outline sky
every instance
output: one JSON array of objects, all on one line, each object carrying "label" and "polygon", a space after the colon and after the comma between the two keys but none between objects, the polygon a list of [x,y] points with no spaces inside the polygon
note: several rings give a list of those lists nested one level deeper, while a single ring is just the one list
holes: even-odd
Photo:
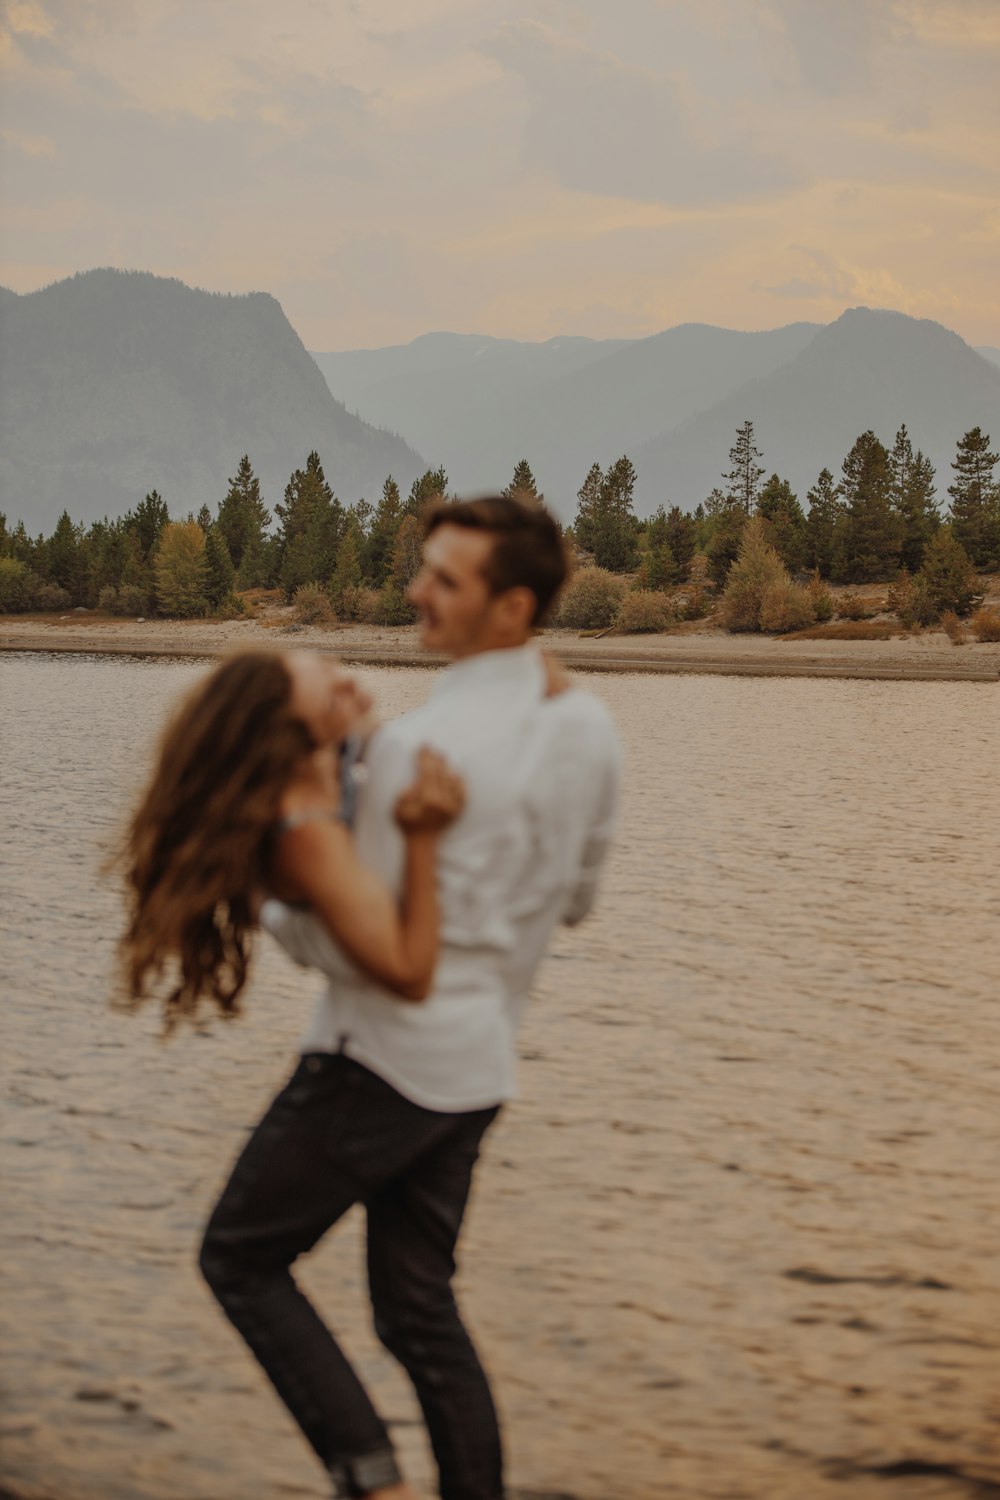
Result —
[{"label": "sky", "polygon": [[23,293],[95,265],[147,270],[217,291],[271,291],[311,350],[380,347],[440,329],[534,340],[561,334],[636,338],[688,320],[748,329],[833,320],[850,305],[884,306],[942,322],[974,344],[1000,344],[1000,0],[431,0],[6,0],[0,11],[0,283]]}]

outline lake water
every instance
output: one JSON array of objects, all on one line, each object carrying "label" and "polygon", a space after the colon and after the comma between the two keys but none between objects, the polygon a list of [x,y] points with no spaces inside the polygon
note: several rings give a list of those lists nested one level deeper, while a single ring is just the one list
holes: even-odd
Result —
[{"label": "lake water", "polygon": [[[989,685],[598,675],[588,682],[616,716],[629,757],[623,823],[598,914],[554,943],[522,1036],[522,1094],[492,1134],[465,1234],[461,1294],[501,1399],[513,1488],[603,1500],[903,1500],[1000,1495],[1000,1059],[999,696]],[[95,871],[167,708],[203,663],[7,654],[1,659],[4,1181],[0,1282],[4,1387],[0,1484],[45,1500],[250,1500],[325,1496],[320,1470],[195,1274],[198,1232],[243,1136],[286,1074],[317,983],[266,947],[242,1022],[160,1044],[154,1015],[123,1019],[106,1007],[118,905]],[[369,1332],[357,1223],[349,1220],[309,1260],[303,1274],[392,1420],[410,1475],[427,1484],[425,1445],[410,1390]],[[429,671],[381,669],[367,674],[386,715],[408,708],[429,690]]]}]

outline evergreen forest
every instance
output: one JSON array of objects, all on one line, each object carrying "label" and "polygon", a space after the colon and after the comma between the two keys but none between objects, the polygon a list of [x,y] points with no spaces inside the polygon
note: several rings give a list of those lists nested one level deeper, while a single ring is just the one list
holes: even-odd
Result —
[{"label": "evergreen forest", "polygon": [[[933,467],[902,426],[889,448],[870,429],[857,437],[836,476],[824,467],[802,500],[777,471],[769,474],[751,421],[739,427],[716,488],[690,512],[662,504],[646,519],[635,514],[636,469],[625,455],[604,470],[594,463],[583,478],[567,539],[581,565],[563,603],[561,624],[613,624],[627,594],[634,629],[660,629],[673,618],[705,615],[711,594],[730,601],[723,618],[730,628],[783,628],[825,617],[824,585],[890,583],[901,615],[928,624],[947,609],[967,614],[977,602],[976,576],[1000,570],[1000,456],[979,426],[960,436],[943,496]],[[413,619],[405,592],[419,564],[423,511],[449,494],[445,469],[427,470],[404,495],[390,475],[376,501],[342,505],[325,477],[320,455],[313,450],[270,509],[248,454],[240,459],[225,496],[183,517],[171,517],[167,498],[152,490],[122,516],[82,525],[64,509],[50,535],[32,535],[0,514],[0,613],[92,609],[130,617],[236,618],[252,612],[256,590],[280,591],[304,620],[357,620],[392,625]],[[785,592],[771,625],[732,603],[752,569]],[[543,504],[528,461],[517,462],[506,492]]]}]

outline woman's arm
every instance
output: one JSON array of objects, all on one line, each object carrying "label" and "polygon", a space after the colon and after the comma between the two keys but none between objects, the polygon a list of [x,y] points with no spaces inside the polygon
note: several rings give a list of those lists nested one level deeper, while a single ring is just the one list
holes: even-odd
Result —
[{"label": "woman's arm", "polygon": [[274,860],[275,884],[283,896],[307,902],[328,928],[338,945],[362,970],[402,998],[419,1002],[429,994],[438,952],[439,926],[436,861],[439,834],[459,813],[464,799],[462,784],[433,752],[421,751],[417,781],[400,798],[395,812],[406,842],[403,890],[399,907],[382,880],[359,861],[350,833],[331,819],[303,823],[280,834]]}]

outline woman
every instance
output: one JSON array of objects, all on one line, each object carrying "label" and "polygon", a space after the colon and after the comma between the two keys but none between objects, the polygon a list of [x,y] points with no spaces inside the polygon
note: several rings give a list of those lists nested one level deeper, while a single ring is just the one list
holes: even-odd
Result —
[{"label": "woman", "polygon": [[428,994],[437,956],[438,922],[435,868],[438,835],[462,811],[463,787],[438,754],[422,750],[414,782],[397,803],[396,817],[406,842],[405,890],[399,906],[378,878],[359,863],[350,833],[339,820],[337,748],[370,717],[370,702],[357,683],[329,658],[304,650],[282,655],[247,651],[231,657],[190,693],[165,732],[152,778],[128,829],[123,857],[130,916],[122,943],[130,1002],[142,1003],[149,983],[169,971],[171,985],[164,999],[167,1029],[196,1014],[203,996],[211,997],[224,1016],[235,1012],[248,975],[255,910],[262,891],[312,906],[357,965],[403,999],[419,1001]]}]

